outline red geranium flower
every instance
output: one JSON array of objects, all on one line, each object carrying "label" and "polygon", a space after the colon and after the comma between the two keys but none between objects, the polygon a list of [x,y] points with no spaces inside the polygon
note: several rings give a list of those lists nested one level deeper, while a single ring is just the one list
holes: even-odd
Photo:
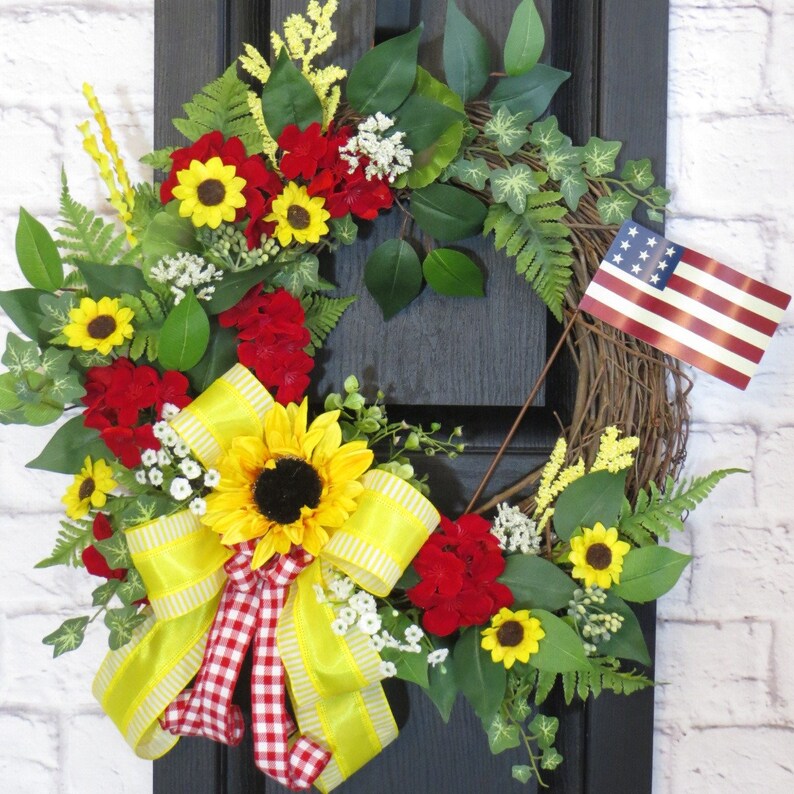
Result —
[{"label": "red geranium flower", "polygon": [[141,450],[146,449],[160,450],[160,442],[154,437],[152,425],[146,424],[135,428],[119,426],[114,426],[107,427],[100,432],[100,436],[108,448],[121,462],[126,468],[133,468],[141,464]]},{"label": "red geranium flower", "polygon": [[[126,575],[126,569],[111,569],[105,558],[92,543],[82,551],[82,560],[86,569],[90,574],[107,579],[124,579]],[[94,519],[92,529],[95,540],[103,540],[112,537],[113,531],[107,517],[102,513],[97,513]]]},{"label": "red geranium flower", "polygon": [[169,370],[163,373],[157,388],[156,398],[154,403],[157,419],[161,418],[163,406],[166,402],[182,409],[193,400],[187,393],[189,386],[189,382],[186,376],[180,372],[173,370]]},{"label": "red geranium flower", "polygon": [[287,125],[283,130],[277,141],[278,145],[284,152],[279,164],[282,173],[288,180],[293,180],[300,176],[307,180],[312,178],[317,171],[319,162],[326,153],[328,145],[328,139],[322,135],[321,125],[317,122],[313,122],[303,132],[294,124]]}]

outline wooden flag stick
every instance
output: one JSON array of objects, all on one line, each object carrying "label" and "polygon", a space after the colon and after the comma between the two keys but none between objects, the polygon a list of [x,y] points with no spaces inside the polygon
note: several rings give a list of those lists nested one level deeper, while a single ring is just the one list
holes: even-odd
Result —
[{"label": "wooden flag stick", "polygon": [[546,378],[551,367],[563,346],[579,314],[577,309],[567,324],[534,384],[524,404],[508,432],[499,449],[494,456],[489,466],[464,512],[470,512],[486,487],[506,450],[518,429],[526,413]]}]

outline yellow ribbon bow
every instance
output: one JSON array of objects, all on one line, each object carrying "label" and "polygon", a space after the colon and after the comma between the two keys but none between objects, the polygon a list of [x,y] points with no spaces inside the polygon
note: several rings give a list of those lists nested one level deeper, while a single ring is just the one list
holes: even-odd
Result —
[{"label": "yellow ribbon bow", "polygon": [[[300,731],[330,749],[333,757],[315,784],[323,792],[331,790],[372,758],[397,736],[397,728],[381,686],[380,658],[364,633],[353,627],[344,637],[332,632],[333,608],[318,601],[314,585],[323,586],[336,568],[373,595],[387,595],[440,519],[431,503],[404,481],[381,470],[369,470],[361,479],[364,488],[355,510],[292,585],[278,624],[278,649],[287,673],[288,689]],[[106,656],[94,680],[93,693],[138,755],[153,760],[170,750],[179,738],[161,729],[158,719],[169,703],[184,689],[200,667],[208,634],[226,578],[223,565],[232,552],[221,544],[219,536],[187,510],[126,530],[131,556],[147,588],[151,608],[128,644]],[[204,465],[210,468],[238,436],[262,436],[264,416],[274,404],[272,398],[247,369],[237,364],[180,413],[170,424]]]}]

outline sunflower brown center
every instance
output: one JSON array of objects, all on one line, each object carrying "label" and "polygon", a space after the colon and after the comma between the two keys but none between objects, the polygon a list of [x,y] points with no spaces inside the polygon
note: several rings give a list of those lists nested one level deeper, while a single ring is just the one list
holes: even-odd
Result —
[{"label": "sunflower brown center", "polygon": [[115,331],[117,326],[116,321],[111,315],[102,314],[91,320],[87,325],[87,331],[90,337],[97,339],[105,339]]},{"label": "sunflower brown center", "polygon": [[266,517],[279,524],[289,524],[300,518],[302,507],[316,508],[319,503],[322,492],[322,482],[316,470],[304,460],[291,457],[285,457],[277,460],[274,468],[266,468],[261,471],[254,485],[254,500],[260,512]]},{"label": "sunflower brown center", "polygon": [[78,496],[81,501],[90,497],[95,490],[95,483],[93,478],[87,477],[81,484],[78,492]]},{"label": "sunflower brown center", "polygon": [[311,217],[308,211],[302,206],[293,204],[288,207],[287,214],[287,220],[292,228],[297,229],[305,229],[310,225]]},{"label": "sunflower brown center", "polygon": [[519,622],[510,620],[503,623],[497,631],[497,639],[500,645],[506,647],[513,647],[520,644],[524,637],[524,628]]},{"label": "sunflower brown center", "polygon": [[603,570],[608,568],[612,561],[612,551],[606,544],[600,543],[595,543],[588,547],[586,554],[586,561],[590,566],[596,570]]},{"label": "sunflower brown center", "polygon": [[197,186],[197,195],[201,203],[205,206],[214,206],[219,204],[225,199],[225,188],[222,182],[217,179],[211,178],[203,181]]}]

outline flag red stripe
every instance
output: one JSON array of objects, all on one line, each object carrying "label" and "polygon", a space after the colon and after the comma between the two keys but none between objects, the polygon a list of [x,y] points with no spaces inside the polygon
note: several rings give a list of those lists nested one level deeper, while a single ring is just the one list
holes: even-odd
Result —
[{"label": "flag red stripe", "polygon": [[745,389],[750,380],[749,376],[739,372],[643,324],[632,319],[594,299],[590,295],[585,295],[579,305],[580,309],[628,334],[633,336],[738,388]]},{"label": "flag red stripe", "polygon": [[671,289],[682,294],[743,324],[770,337],[775,333],[778,323],[724,298],[717,294],[674,273],[667,282],[666,289]]},{"label": "flag red stripe", "polygon": [[682,260],[690,265],[723,281],[738,289],[748,293],[783,310],[787,308],[790,300],[790,296],[772,287],[743,274],[711,258],[690,249],[684,249]]},{"label": "flag red stripe", "polygon": [[639,290],[606,272],[602,267],[592,280],[612,292],[624,298],[633,304],[670,321],[681,328],[687,329],[719,346],[755,363],[759,362],[764,354],[763,350],[743,340],[696,317],[685,310],[671,305],[660,299]]}]

